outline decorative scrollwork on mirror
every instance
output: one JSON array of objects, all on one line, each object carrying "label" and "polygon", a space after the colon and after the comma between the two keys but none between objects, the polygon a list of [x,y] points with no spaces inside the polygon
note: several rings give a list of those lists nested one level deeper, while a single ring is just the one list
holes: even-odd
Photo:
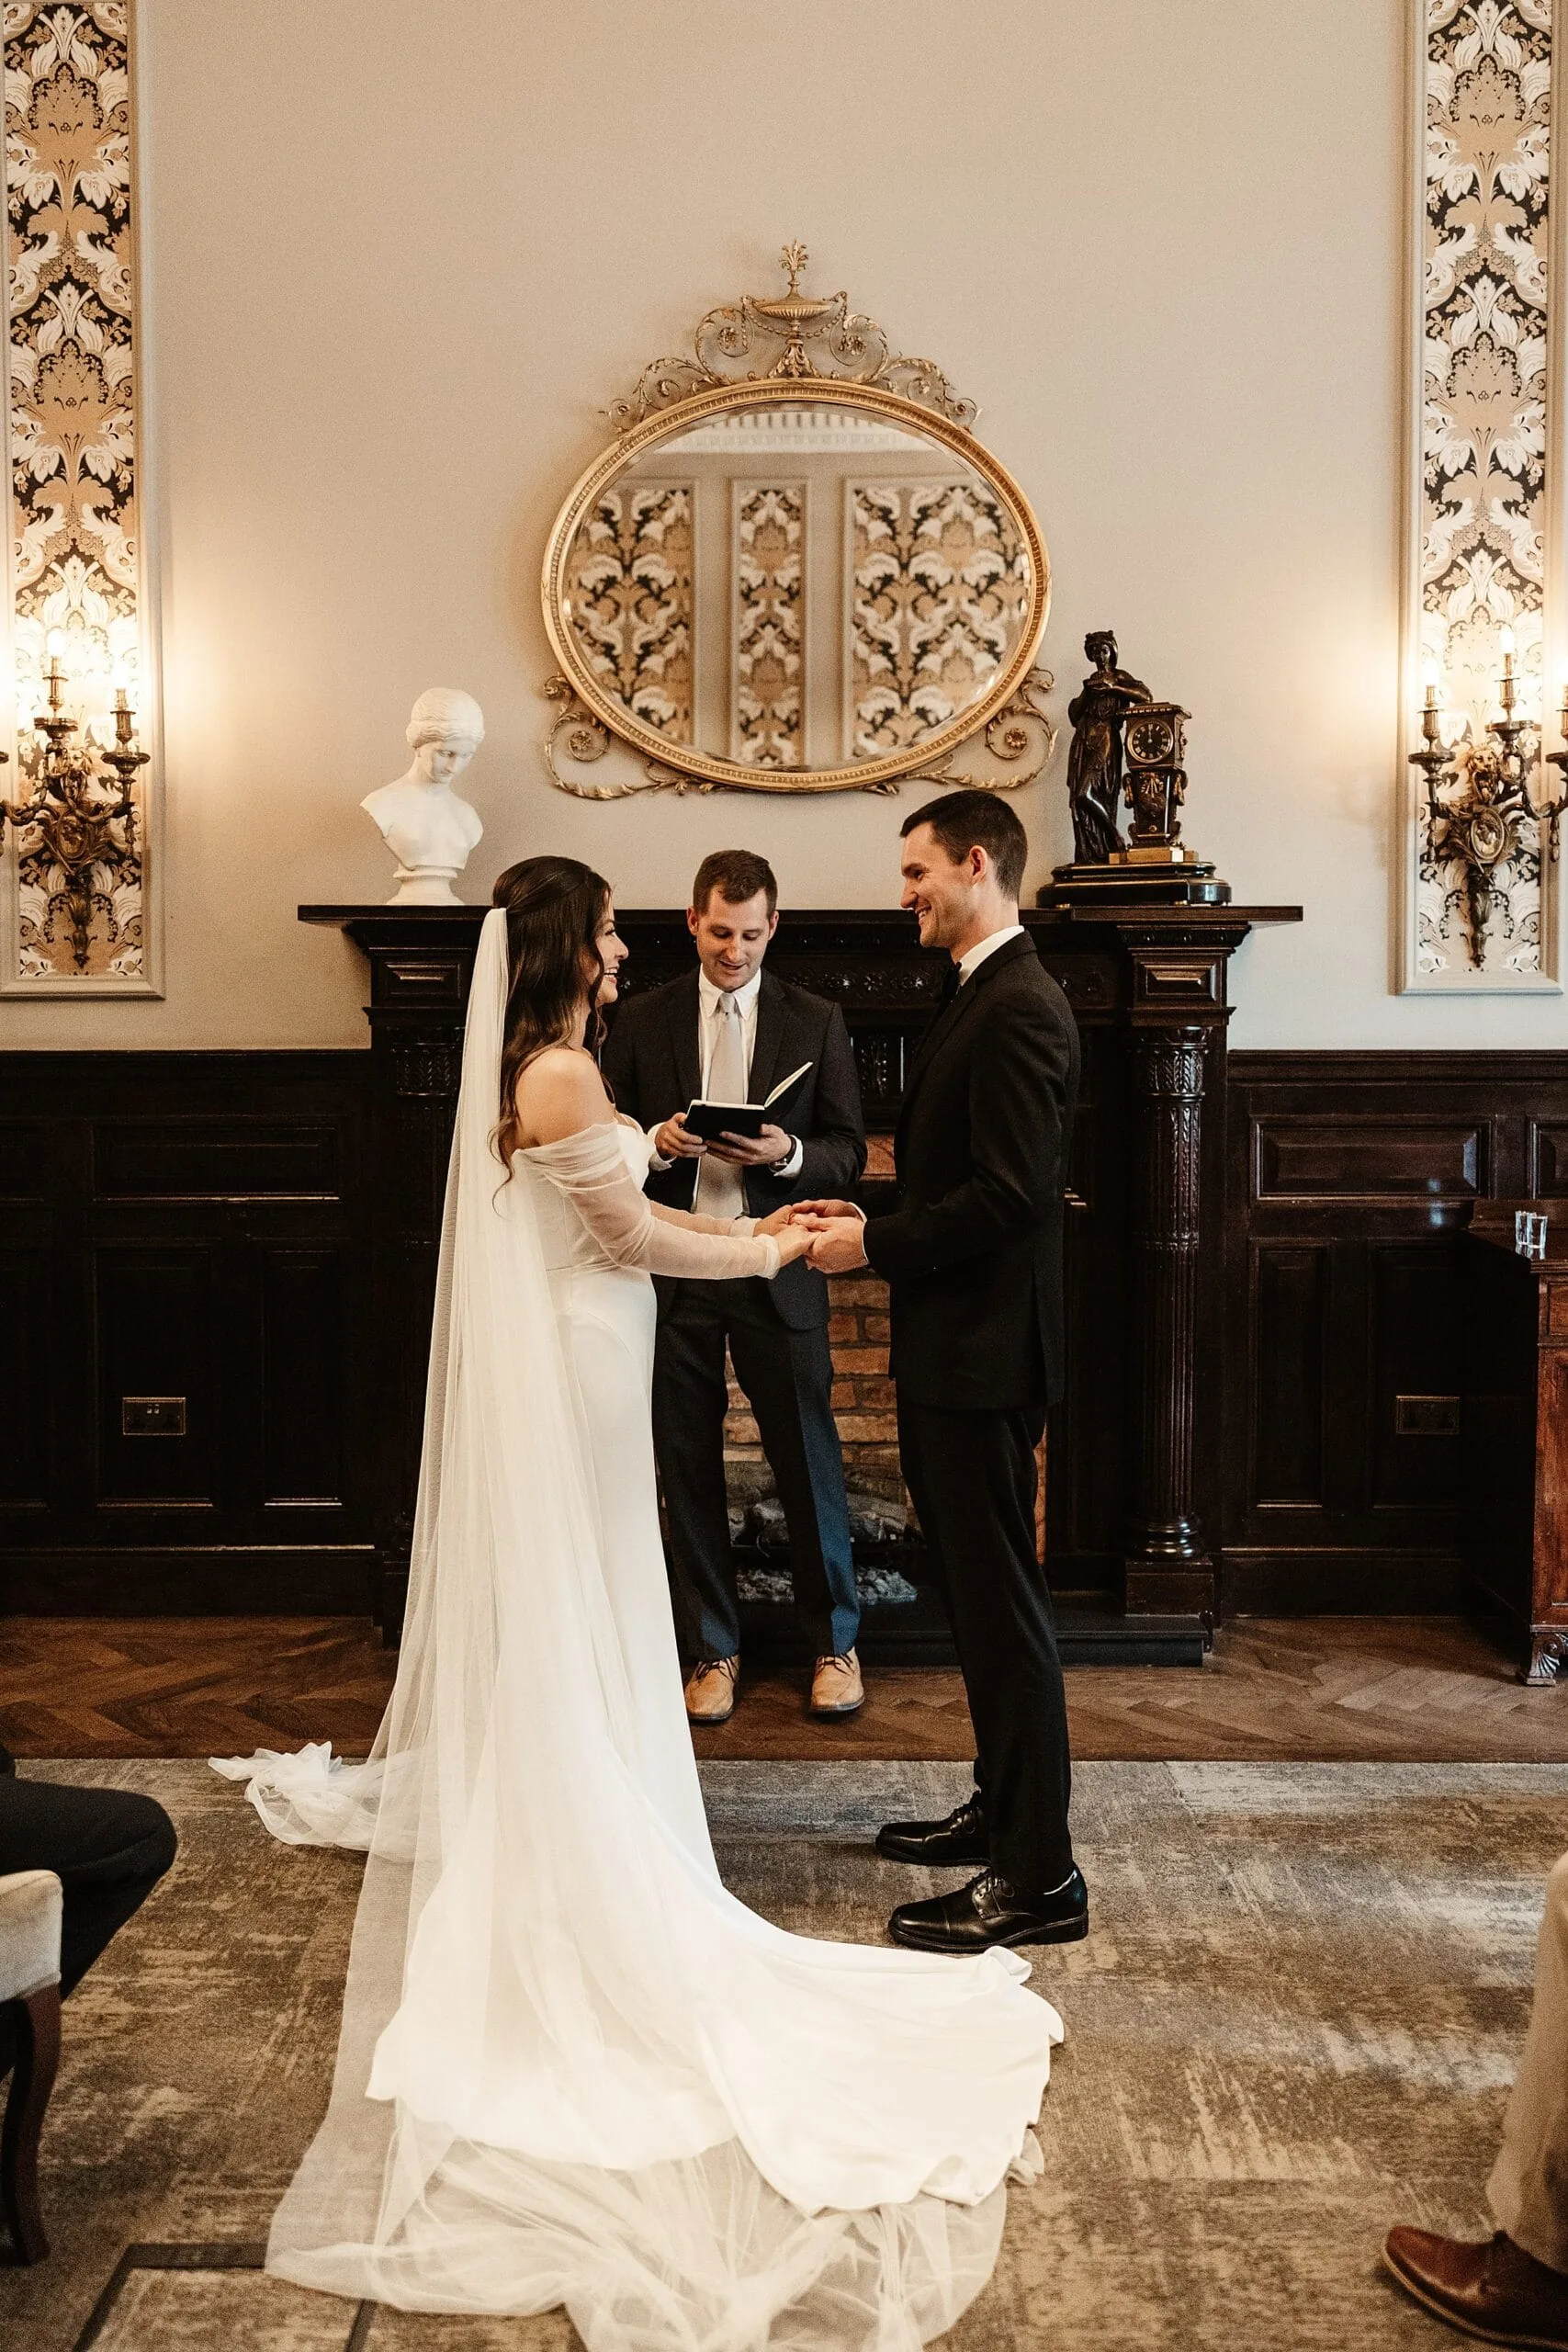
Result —
[{"label": "decorative scrollwork on mirror", "polygon": [[867,315],[850,312],[847,291],[818,299],[800,294],[798,281],[808,258],[807,249],[796,240],[782,249],[781,263],[788,277],[788,293],[777,298],[743,297],[739,304],[719,305],[705,314],[695,330],[692,359],[675,356],[649,363],[630,398],[616,400],[605,413],[619,432],[627,430],[703,389],[763,378],[797,382],[825,379],[879,386],[932,410],[967,430],[977,418],[976,403],[957,392],[934,361],[893,354],[886,329]]},{"label": "decorative scrollwork on mirror", "polygon": [[976,413],[932,361],[897,356],[877,322],[850,310],[846,294],[813,298],[799,291],[806,249],[784,248],[788,293],[716,308],[698,325],[692,359],[660,359],[610,412],[617,435],[574,485],[551,531],[542,576],[545,622],[560,666],[544,690],[558,709],[544,746],[551,780],[577,797],[607,800],[647,790],[896,791],[905,779],[1010,789],[1033,780],[1049,758],[1056,733],[1043,706],[1053,680],[1034,662],[1049,604],[1049,565],[1039,526],[1021,489],[969,431]]}]

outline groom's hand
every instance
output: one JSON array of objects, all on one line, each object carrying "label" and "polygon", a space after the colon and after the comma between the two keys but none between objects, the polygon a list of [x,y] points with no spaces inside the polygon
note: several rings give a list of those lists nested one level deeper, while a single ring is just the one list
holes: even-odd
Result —
[{"label": "groom's hand", "polygon": [[863,1244],[864,1222],[856,1214],[820,1220],[802,1216],[797,1208],[795,1222],[811,1225],[816,1233],[808,1255],[808,1262],[823,1273],[840,1273],[853,1271],[868,1264]]},{"label": "groom's hand", "polygon": [[854,1204],[841,1200],[813,1200],[795,1203],[792,1213],[797,1221],[851,1218],[861,1219],[864,1215]]}]

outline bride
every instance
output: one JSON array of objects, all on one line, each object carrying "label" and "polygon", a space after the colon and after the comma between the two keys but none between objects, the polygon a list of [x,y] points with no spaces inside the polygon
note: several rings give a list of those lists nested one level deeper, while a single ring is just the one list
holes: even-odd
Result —
[{"label": "bride", "polygon": [[[445,1210],[409,1608],[394,1691],[368,1762],[346,1767],[321,1747],[220,1762],[281,1839],[367,1849],[329,2111],[274,2220],[267,2267],[302,2284],[412,2310],[524,2314],[563,2305],[591,2352],[908,2352],[949,2328],[993,2268],[1009,2178],[1039,2172],[1033,2126],[1061,2024],[1010,1951],[958,1961],[786,1935],[728,1895],[715,1866],[687,1724],[660,1538],[649,1415],[655,1272],[711,1279],[775,1274],[810,1238],[781,1211],[760,1226],[675,1213],[646,1199],[647,1137],[613,1111],[591,1053],[625,956],[605,883],[576,861],[535,857],[501,876],[477,952]],[[830,2110],[805,2098],[809,2083],[832,2085]]]}]

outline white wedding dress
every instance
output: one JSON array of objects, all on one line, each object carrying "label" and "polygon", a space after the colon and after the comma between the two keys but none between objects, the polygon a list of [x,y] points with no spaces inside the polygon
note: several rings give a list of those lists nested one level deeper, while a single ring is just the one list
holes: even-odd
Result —
[{"label": "white wedding dress", "polygon": [[659,1529],[649,1404],[655,1305],[648,1269],[708,1276],[776,1270],[773,1241],[649,1207],[644,1137],[620,1122],[517,1154],[507,1183],[493,1151],[507,963],[503,915],[491,913],[476,962],[444,1225],[409,1611],[392,1700],[367,1765],[335,1763],[326,1747],[221,1762],[280,1838],[367,1849],[330,2109],[273,2223],[267,2267],[302,2284],[417,2310],[524,2314],[563,2304],[592,2352],[908,2352],[946,2330],[991,2273],[1010,2177],[1040,2169],[1032,2131],[1061,2023],[1009,1952],[960,1962],[784,1934],[728,1894],[716,1868],[687,1726]]}]

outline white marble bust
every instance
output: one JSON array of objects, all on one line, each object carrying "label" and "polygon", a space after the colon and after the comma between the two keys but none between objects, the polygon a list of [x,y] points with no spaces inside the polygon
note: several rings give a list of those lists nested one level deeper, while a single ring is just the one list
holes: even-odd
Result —
[{"label": "white marble bust", "polygon": [[413,707],[405,736],[415,756],[405,775],[367,796],[359,804],[373,819],[398,863],[390,904],[450,905],[459,903],[451,886],[482,835],[482,823],[474,808],[451,788],[484,737],[484,721],[478,703],[461,689],[432,688],[421,695]]}]

